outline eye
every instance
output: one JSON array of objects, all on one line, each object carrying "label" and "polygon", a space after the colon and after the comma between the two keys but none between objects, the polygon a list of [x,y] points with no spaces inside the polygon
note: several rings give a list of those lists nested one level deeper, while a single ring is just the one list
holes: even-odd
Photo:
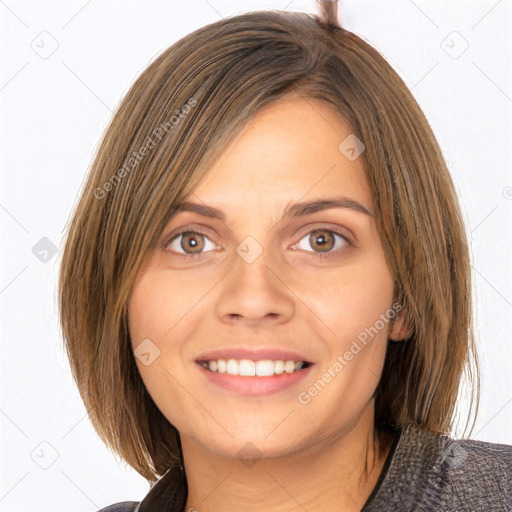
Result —
[{"label": "eye", "polygon": [[[309,233],[296,244],[291,247],[296,248],[296,247],[310,252],[317,252],[322,257],[334,256],[337,249],[340,249],[345,246],[350,244],[346,238],[339,233],[328,229],[315,229]],[[313,247],[313,251],[307,249],[306,245]]]},{"label": "eye", "polygon": [[207,251],[202,249],[208,248],[208,242],[213,248],[217,247],[208,238],[204,233],[189,230],[180,232],[173,236],[173,238],[164,246],[174,252],[187,256],[192,256],[202,254]]}]

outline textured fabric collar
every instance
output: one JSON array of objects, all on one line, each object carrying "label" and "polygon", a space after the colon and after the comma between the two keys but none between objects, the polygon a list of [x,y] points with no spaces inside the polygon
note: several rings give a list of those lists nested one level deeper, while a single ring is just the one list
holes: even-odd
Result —
[{"label": "textured fabric collar", "polygon": [[381,484],[362,510],[364,512],[401,511],[445,511],[470,512],[478,510],[489,512],[505,512],[512,511],[512,446],[469,439],[455,440],[444,434],[431,432],[414,425],[409,425],[403,430],[388,468],[383,476]]},{"label": "textured fabric collar", "polygon": [[183,512],[185,509],[188,491],[183,468],[180,466],[173,466],[156,482],[155,482],[146,496],[139,504],[134,512]]},{"label": "textured fabric collar", "polygon": [[[512,511],[512,446],[473,440],[453,440],[449,436],[428,431],[413,424],[401,429],[395,429],[396,437],[387,457],[377,483],[361,512],[372,512],[414,510],[438,510],[467,512],[475,510],[498,511]],[[183,467],[175,466],[167,471],[151,488],[134,512],[185,512],[188,489]]]}]

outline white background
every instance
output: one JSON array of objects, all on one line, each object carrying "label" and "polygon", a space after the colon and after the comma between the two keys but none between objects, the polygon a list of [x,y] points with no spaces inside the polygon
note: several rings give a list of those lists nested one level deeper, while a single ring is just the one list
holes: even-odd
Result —
[{"label": "white background", "polygon": [[[2,307],[1,468],[0,511],[93,511],[117,501],[142,499],[149,489],[148,483],[131,469],[117,463],[94,433],[69,372],[59,333],[55,293],[61,251],[42,263],[31,250],[45,236],[61,250],[62,233],[97,144],[115,108],[134,80],[154,57],[190,31],[226,16],[257,9],[280,9],[315,12],[315,2],[303,0],[206,0],[130,2],[89,0],[46,2],[5,0],[0,2],[3,65],[0,78],[2,182],[0,192],[0,220],[2,228],[0,298]],[[479,351],[482,365],[482,404],[473,439],[512,444],[512,281],[511,68],[511,0],[474,1],[462,0],[439,1],[427,0],[371,1],[353,0],[340,3],[342,24],[378,48],[401,75],[424,110],[441,145],[456,184],[471,241]],[[39,56],[59,44],[54,54]]]}]

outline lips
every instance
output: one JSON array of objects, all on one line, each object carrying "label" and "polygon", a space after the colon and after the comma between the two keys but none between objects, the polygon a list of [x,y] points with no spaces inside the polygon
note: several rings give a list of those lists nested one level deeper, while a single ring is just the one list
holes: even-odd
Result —
[{"label": "lips", "polygon": [[263,348],[229,347],[205,352],[195,359],[200,371],[208,381],[219,387],[247,396],[254,396],[263,395],[279,391],[289,387],[305,377],[314,363],[298,352],[283,349],[271,348]]},{"label": "lips", "polygon": [[207,362],[220,359],[229,360],[229,359],[240,360],[246,359],[251,361],[268,360],[279,360],[288,361],[288,360],[311,363],[306,356],[297,352],[285,349],[269,348],[259,348],[232,347],[228,348],[215,349],[201,354],[194,360],[197,362]]}]

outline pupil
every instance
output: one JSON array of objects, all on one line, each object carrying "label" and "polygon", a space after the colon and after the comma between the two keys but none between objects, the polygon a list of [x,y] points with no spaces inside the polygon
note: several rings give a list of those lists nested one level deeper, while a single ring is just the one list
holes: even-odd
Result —
[{"label": "pupil", "polygon": [[[195,234],[187,234],[189,235],[184,235],[182,241],[182,246],[185,251],[188,249],[201,249],[200,242]],[[187,244],[187,247],[184,246],[184,242],[186,246]]]},{"label": "pupil", "polygon": [[323,234],[312,234],[311,237],[313,238],[314,244],[315,245],[324,252],[328,251],[331,248],[328,243],[330,237]]}]

